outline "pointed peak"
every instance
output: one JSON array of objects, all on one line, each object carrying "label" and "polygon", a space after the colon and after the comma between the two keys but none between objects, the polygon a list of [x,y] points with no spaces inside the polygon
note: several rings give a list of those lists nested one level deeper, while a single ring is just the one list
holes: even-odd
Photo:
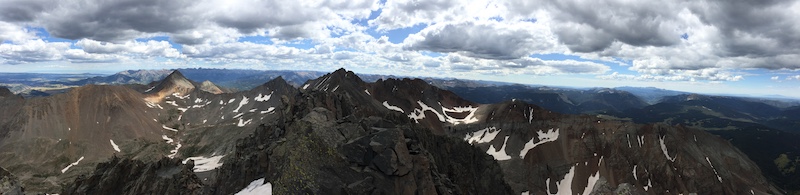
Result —
[{"label": "pointed peak", "polygon": [[225,92],[218,86],[212,82],[208,80],[204,80],[200,85],[200,89],[201,91],[205,91],[214,94],[220,94]]},{"label": "pointed peak", "polygon": [[188,80],[179,70],[175,70],[167,76],[164,80],[172,80],[176,79],[183,80]]}]

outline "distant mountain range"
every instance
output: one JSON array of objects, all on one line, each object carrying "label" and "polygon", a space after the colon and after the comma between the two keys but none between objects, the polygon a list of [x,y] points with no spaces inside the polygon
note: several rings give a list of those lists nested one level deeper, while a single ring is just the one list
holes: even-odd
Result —
[{"label": "distant mountain range", "polygon": [[[432,79],[378,78],[374,81],[367,81],[354,73],[342,69],[293,85],[281,75],[246,90],[229,90],[235,85],[223,85],[224,79],[176,70],[158,80],[144,84],[128,83],[121,85],[86,85],[46,97],[25,98],[4,88],[0,90],[0,151],[0,166],[8,170],[9,174],[0,171],[0,178],[28,193],[95,194],[233,194],[247,189],[266,188],[277,194],[657,194],[665,193],[700,194],[780,194],[791,188],[792,177],[772,177],[747,150],[768,150],[772,148],[745,147],[742,152],[727,140],[696,128],[662,122],[645,124],[606,117],[621,110],[643,109],[650,105],[628,92],[612,89],[569,90],[540,88],[536,93],[525,93],[526,86],[464,81],[440,81]],[[533,95],[528,98],[509,99],[490,103],[479,103],[446,88],[455,88],[486,96],[498,95],[488,86],[519,88],[506,94],[510,97]],[[540,94],[577,112],[601,113],[603,109],[616,109],[607,115],[585,115],[563,114],[527,102]],[[781,175],[794,166],[792,154],[765,158],[780,160]],[[300,78],[307,74],[285,73]],[[431,83],[442,83],[442,89]],[[750,114],[767,115],[771,112]]]}]

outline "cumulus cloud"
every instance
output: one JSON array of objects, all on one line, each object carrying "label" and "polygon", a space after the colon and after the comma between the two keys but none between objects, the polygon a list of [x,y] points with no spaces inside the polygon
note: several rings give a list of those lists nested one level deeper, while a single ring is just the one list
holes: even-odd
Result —
[{"label": "cumulus cloud", "polygon": [[511,24],[496,22],[465,22],[461,23],[443,23],[428,27],[415,34],[409,36],[404,42],[404,48],[410,50],[421,50],[444,53],[460,53],[468,56],[489,59],[516,59],[536,53],[547,51],[555,47],[554,37],[550,36],[540,27],[533,23],[521,22]]},{"label": "cumulus cloud", "polygon": [[[782,70],[800,70],[800,23],[795,21],[800,15],[800,0],[751,1],[629,1],[621,0],[599,1],[573,0],[547,1],[503,0],[328,0],[299,1],[255,0],[179,0],[171,1],[149,0],[5,0],[0,7],[0,58],[6,64],[21,64],[51,61],[82,63],[93,62],[119,62],[160,57],[179,61],[192,60],[226,63],[279,64],[321,64],[333,66],[351,65],[376,69],[458,71],[466,71],[487,74],[600,74],[603,79],[678,81],[741,81],[747,76],[736,71],[757,69]],[[543,59],[534,58],[538,54],[562,54],[579,57],[573,60]],[[390,41],[389,37],[419,28],[423,29],[410,35],[399,43]],[[607,74],[612,68],[608,64],[624,66],[632,72]],[[46,33],[53,37],[69,39],[74,42],[49,42]],[[241,42],[252,37],[269,39],[259,43]],[[310,47],[295,47],[290,44],[299,40]],[[153,37],[165,38],[170,41],[150,41]]]}]

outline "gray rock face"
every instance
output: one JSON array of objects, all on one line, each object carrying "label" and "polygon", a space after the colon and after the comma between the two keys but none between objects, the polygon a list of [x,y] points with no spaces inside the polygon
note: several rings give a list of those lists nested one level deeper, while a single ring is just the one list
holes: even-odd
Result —
[{"label": "gray rock face", "polygon": [[65,187],[61,194],[203,194],[203,184],[191,170],[194,166],[192,161],[184,165],[180,160],[164,158],[158,162],[145,164],[141,161],[114,157],[108,162],[98,164],[96,169],[92,175],[88,176],[82,176],[76,179],[75,182]]},{"label": "gray rock face", "polygon": [[0,194],[7,195],[21,195],[24,193],[24,189],[21,185],[17,177],[12,174],[3,168],[0,168]]},{"label": "gray rock face", "polygon": [[408,174],[414,166],[401,130],[394,129],[380,131],[377,133],[365,136],[350,143],[343,145],[341,150],[345,153],[349,161],[357,163],[361,165],[369,165],[373,166],[387,175],[402,176]]}]

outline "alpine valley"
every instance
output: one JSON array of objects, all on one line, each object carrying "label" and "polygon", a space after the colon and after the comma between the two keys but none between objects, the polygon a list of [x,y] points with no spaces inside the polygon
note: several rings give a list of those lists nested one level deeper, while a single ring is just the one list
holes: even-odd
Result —
[{"label": "alpine valley", "polygon": [[693,94],[649,88],[577,89],[476,81],[437,79],[414,79],[377,75],[359,75],[343,69],[330,73],[307,71],[280,71],[266,72],[239,70],[183,69],[175,71],[153,70],[126,71],[113,75],[51,81],[48,85],[64,86],[54,90],[33,90],[29,87],[0,88],[0,194],[346,194],[746,194],[787,194],[800,190],[800,175],[794,170],[798,163],[798,101]]}]

